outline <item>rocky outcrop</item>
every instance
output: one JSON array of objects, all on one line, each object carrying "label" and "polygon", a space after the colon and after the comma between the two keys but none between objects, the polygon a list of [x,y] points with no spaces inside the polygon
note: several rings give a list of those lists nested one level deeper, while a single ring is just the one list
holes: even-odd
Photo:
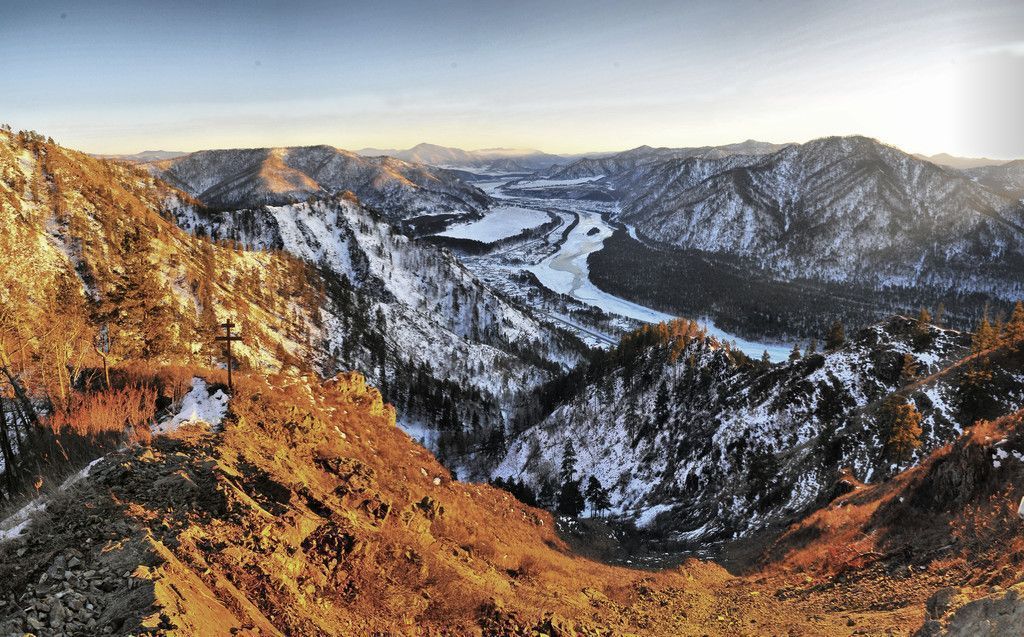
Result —
[{"label": "rocky outcrop", "polygon": [[916,635],[920,637],[998,637],[1024,634],[1024,582],[1005,589],[995,587],[984,597],[969,602],[972,591],[955,588],[940,589],[928,599],[925,623]]}]

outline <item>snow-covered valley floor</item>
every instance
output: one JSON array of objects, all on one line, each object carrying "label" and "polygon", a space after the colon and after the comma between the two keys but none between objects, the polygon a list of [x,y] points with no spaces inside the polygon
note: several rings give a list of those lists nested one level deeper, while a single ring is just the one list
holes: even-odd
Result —
[{"label": "snow-covered valley floor", "polygon": [[438,235],[453,238],[477,240],[483,243],[492,243],[518,234],[525,230],[539,226],[550,220],[548,215],[535,209],[513,206],[498,206],[491,210],[481,219],[467,223],[454,225]]},{"label": "snow-covered valley floor", "polygon": [[[500,180],[477,183],[492,197],[502,200],[503,205],[480,221],[449,228],[442,236],[456,236],[489,243],[514,235],[524,227],[516,226],[519,214],[501,216],[499,212],[514,210],[529,212],[547,219],[546,211],[557,215],[564,221],[541,240],[532,239],[479,256],[466,255],[462,259],[468,268],[488,283],[548,316],[551,321],[574,331],[587,343],[604,346],[614,342],[619,334],[641,323],[653,323],[669,320],[675,316],[627,300],[602,290],[591,280],[587,260],[589,255],[601,249],[615,229],[605,220],[614,213],[613,204],[541,197],[538,189],[538,197],[511,197],[504,192]],[[578,300],[581,307],[596,307],[619,319],[614,321],[615,330],[602,329],[589,325],[583,325],[565,314],[540,305],[516,278],[523,272],[531,272],[546,289]],[[750,357],[759,358],[766,350],[773,361],[787,360],[792,345],[750,341],[725,332],[703,317],[686,317],[700,320],[712,336],[731,342]],[[578,219],[566,237],[564,232]],[[509,225],[520,227],[513,232]],[[552,181],[548,186],[559,185]]]}]

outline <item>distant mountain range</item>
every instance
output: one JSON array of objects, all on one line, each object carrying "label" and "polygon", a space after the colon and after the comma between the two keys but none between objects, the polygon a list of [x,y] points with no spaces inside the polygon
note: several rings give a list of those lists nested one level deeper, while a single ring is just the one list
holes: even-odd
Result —
[{"label": "distant mountain range", "polygon": [[1009,198],[961,174],[912,157],[895,148],[862,136],[817,140],[759,156],[696,157],[671,159],[647,170],[629,172],[609,178],[618,191],[628,192],[622,207],[622,219],[636,226],[639,234],[661,243],[748,258],[782,277],[909,286],[925,284],[945,287],[1020,294],[1020,271],[1006,260],[1011,254],[1024,258],[1024,212]]},{"label": "distant mountain range", "polygon": [[549,154],[537,150],[500,148],[484,149],[471,151],[425,143],[422,143],[406,150],[366,148],[356,151],[361,156],[388,156],[407,161],[441,167],[496,173],[525,173],[543,169],[570,161],[571,157]]},{"label": "distant mountain range", "polygon": [[426,215],[449,214],[461,215],[477,213],[489,206],[490,200],[482,191],[458,178],[454,172],[389,157],[365,157],[349,151],[323,145],[305,147],[208,150],[146,164],[153,173],[194,197],[207,206],[224,209],[293,203],[310,197],[351,191],[364,203],[380,211],[392,221]]},{"label": "distant mountain range", "polygon": [[136,163],[142,163],[161,160],[171,159],[188,154],[184,151],[146,150],[132,154],[95,154],[94,157],[109,159],[116,159]]},{"label": "distant mountain range", "polygon": [[954,156],[947,153],[941,153],[929,156],[919,154],[913,154],[915,158],[922,159],[940,165],[963,170],[967,169],[991,166],[998,166],[1008,163],[1013,160],[998,160],[986,158],[971,158]]},{"label": "distant mountain range", "polygon": [[751,140],[739,143],[713,147],[701,147],[675,148],[642,146],[619,153],[602,156],[597,155],[584,157],[563,166],[554,166],[544,173],[544,177],[556,180],[568,180],[619,174],[624,172],[670,160],[691,158],[716,159],[738,155],[760,155],[776,152],[789,144],[776,144]]}]

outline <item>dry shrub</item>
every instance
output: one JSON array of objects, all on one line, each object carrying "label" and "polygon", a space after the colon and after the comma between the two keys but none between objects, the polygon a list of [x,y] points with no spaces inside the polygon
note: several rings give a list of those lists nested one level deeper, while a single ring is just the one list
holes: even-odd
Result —
[{"label": "dry shrub", "polygon": [[491,538],[479,538],[472,545],[474,554],[480,558],[490,563],[498,563],[501,553],[496,544]]},{"label": "dry shrub", "polygon": [[469,584],[459,572],[450,566],[436,559],[430,559],[429,565],[431,574],[426,583],[431,601],[422,618],[432,622],[442,622],[454,625],[461,623],[473,624],[481,609],[487,600],[487,595],[478,588]]},{"label": "dry shrub", "polygon": [[535,579],[540,576],[544,569],[542,561],[532,554],[527,554],[522,557],[516,571],[519,578]]},{"label": "dry shrub", "polygon": [[122,434],[128,428],[138,432],[141,428],[147,430],[154,417],[156,392],[151,388],[135,385],[116,390],[86,394],[78,394],[71,398],[68,409],[56,412],[49,417],[48,423],[53,433],[59,435],[70,432],[84,438],[98,438],[106,434]]}]

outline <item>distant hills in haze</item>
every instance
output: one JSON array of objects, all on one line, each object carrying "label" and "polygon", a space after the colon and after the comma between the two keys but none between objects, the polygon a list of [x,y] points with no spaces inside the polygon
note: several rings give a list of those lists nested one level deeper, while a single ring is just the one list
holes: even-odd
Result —
[{"label": "distant hills in haze", "polygon": [[973,158],[953,156],[947,153],[941,153],[930,156],[921,154],[913,154],[915,158],[929,161],[936,164],[961,170],[991,166],[1000,166],[1009,163],[1013,160],[1000,160],[985,158]]},{"label": "distant hills in haze", "polygon": [[109,159],[115,159],[137,163],[141,163],[171,159],[189,154],[184,151],[146,150],[140,152],[131,154],[94,154],[95,157]]},{"label": "distant hills in haze", "polygon": [[442,167],[505,173],[516,172],[531,172],[570,161],[572,157],[549,154],[537,150],[527,149],[494,148],[469,151],[457,148],[422,143],[406,150],[365,148],[355,152],[364,156],[388,156],[407,161]]}]

